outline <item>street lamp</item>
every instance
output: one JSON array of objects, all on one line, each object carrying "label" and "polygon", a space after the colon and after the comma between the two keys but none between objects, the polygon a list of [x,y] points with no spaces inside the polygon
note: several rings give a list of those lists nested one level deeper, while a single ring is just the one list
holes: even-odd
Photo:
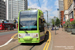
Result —
[{"label": "street lamp", "polygon": [[[56,22],[56,17],[54,15],[54,22]],[[55,23],[54,24],[55,26]]]},{"label": "street lamp", "polygon": [[47,23],[48,21],[48,11],[46,9],[47,15]]},{"label": "street lamp", "polygon": [[[55,28],[55,36],[56,34],[56,26],[54,22]],[[54,21],[56,22],[56,17],[54,17]]]},{"label": "street lamp", "polygon": [[[48,11],[46,9],[47,15],[47,23],[48,23]],[[47,24],[47,28],[48,28],[48,24]]]},{"label": "street lamp", "polygon": [[[49,11],[45,10],[47,13],[47,23],[48,23],[48,12]],[[48,24],[47,24],[47,28],[48,28]]]}]

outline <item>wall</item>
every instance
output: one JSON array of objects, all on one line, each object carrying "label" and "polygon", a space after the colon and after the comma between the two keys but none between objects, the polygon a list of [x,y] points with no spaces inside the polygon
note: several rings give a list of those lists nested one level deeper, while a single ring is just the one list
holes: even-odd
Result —
[{"label": "wall", "polygon": [[68,0],[64,0],[64,11],[67,10],[68,10]]},{"label": "wall", "polygon": [[74,8],[74,5],[73,0],[64,0],[64,13],[65,19],[66,21],[71,18],[73,18],[73,16],[74,10],[73,12]]}]

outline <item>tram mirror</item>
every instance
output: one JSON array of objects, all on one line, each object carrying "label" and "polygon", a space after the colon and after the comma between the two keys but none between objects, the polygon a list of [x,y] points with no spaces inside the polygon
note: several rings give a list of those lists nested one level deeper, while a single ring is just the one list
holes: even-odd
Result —
[{"label": "tram mirror", "polygon": [[44,23],[46,21],[43,19],[42,18],[41,23]]},{"label": "tram mirror", "polygon": [[43,21],[44,22],[45,22],[44,18]]}]

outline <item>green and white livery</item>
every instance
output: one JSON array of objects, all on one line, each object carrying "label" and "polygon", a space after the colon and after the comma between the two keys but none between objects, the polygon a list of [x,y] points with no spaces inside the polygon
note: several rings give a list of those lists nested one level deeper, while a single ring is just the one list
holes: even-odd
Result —
[{"label": "green and white livery", "polygon": [[39,10],[31,10],[21,11],[19,12],[18,23],[18,41],[21,43],[39,43],[44,40],[45,36],[45,26],[44,25],[45,21],[43,17],[43,12],[42,11],[38,9]]}]

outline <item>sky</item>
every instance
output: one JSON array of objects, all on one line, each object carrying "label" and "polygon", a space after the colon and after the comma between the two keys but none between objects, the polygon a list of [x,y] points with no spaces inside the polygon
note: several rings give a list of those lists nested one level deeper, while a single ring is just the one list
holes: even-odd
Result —
[{"label": "sky", "polygon": [[[38,0],[28,0],[28,8],[36,8],[41,9],[44,13],[44,17],[47,21],[47,14],[46,10],[48,10],[48,19],[52,19],[54,16],[58,17],[58,13],[57,8],[59,7],[58,4],[58,0],[39,0],[39,1],[38,3]],[[40,6],[41,4],[41,8]],[[40,2],[40,5],[39,3]]]}]

